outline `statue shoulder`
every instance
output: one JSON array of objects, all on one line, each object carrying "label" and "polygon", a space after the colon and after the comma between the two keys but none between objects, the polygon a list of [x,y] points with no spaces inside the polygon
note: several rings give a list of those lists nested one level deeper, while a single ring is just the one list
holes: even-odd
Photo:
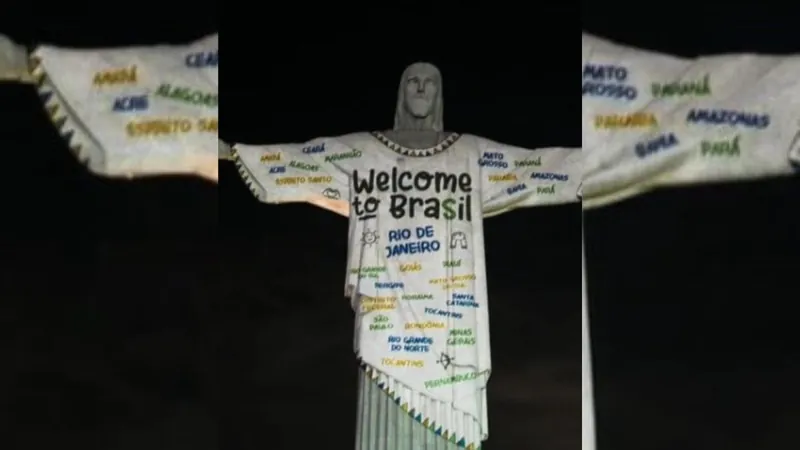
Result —
[{"label": "statue shoulder", "polygon": [[217,38],[219,37],[218,33],[214,33],[198,39],[195,43],[201,46],[218,46],[219,39]]},{"label": "statue shoulder", "polygon": [[508,147],[508,145],[483,137],[475,135],[469,134],[462,134],[462,139],[466,138],[472,141],[479,150],[483,150],[502,147],[503,148]]},{"label": "statue shoulder", "polygon": [[475,145],[480,152],[488,152],[519,153],[525,153],[536,150],[536,148],[533,149],[510,144],[478,136],[471,136],[474,140]]},{"label": "statue shoulder", "polygon": [[367,132],[356,132],[339,136],[334,139],[342,145],[351,149],[355,149],[362,148],[366,142],[371,142],[375,139]]}]

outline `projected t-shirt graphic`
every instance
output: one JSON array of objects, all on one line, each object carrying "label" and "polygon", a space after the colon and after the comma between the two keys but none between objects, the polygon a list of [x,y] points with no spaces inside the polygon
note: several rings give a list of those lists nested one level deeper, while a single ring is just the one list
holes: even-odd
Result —
[{"label": "projected t-shirt graphic", "polygon": [[193,174],[216,182],[218,175],[218,35],[212,35],[188,44],[104,49],[75,49],[41,45],[30,55],[32,76],[48,114],[76,157],[93,172],[102,175],[127,177],[168,174]]},{"label": "projected t-shirt graphic", "polygon": [[800,159],[800,143],[797,138],[800,129],[796,100],[800,95],[800,55],[729,54],[684,58],[623,46],[607,40],[584,34],[582,78],[583,146],[586,151],[582,190],[584,207],[596,207],[615,202],[660,187],[764,178],[794,174]]},{"label": "projected t-shirt graphic", "polygon": [[[305,201],[349,217],[349,252],[345,289],[357,314],[355,347],[358,357],[380,377],[397,381],[396,393],[407,387],[408,398],[402,399],[425,420],[432,412],[426,406],[427,399],[453,403],[455,408],[472,416],[478,436],[486,433],[485,400],[478,392],[484,389],[491,369],[488,309],[483,237],[483,217],[516,207],[574,202],[580,175],[580,149],[547,148],[533,151],[497,143],[474,135],[451,134],[435,148],[408,150],[379,132],[318,139],[302,144],[254,146],[234,145],[234,158],[244,179],[258,198],[269,203]],[[464,426],[453,425],[450,431],[464,437]]]}]

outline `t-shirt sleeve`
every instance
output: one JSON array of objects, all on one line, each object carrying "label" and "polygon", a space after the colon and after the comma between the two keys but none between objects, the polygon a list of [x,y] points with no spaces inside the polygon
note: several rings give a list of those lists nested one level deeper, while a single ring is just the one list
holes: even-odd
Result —
[{"label": "t-shirt sleeve", "polygon": [[[744,54],[733,54],[686,59],[622,46],[584,35],[584,45],[592,49],[584,55],[584,143],[586,152],[584,181],[582,188],[583,205],[587,208],[602,206],[661,187],[765,178],[795,174],[800,163],[800,115],[796,106],[800,100],[800,55],[775,56]],[[611,92],[620,92],[626,86],[637,91],[635,99],[619,98]]]},{"label": "t-shirt sleeve", "polygon": [[352,160],[357,158],[358,150],[351,149],[336,138],[319,138],[300,144],[258,145],[234,144],[232,151],[232,157],[243,180],[254,195],[261,201],[267,203],[282,203],[301,202],[310,203],[344,216],[349,216],[349,204],[350,190],[349,175],[352,171]]},{"label": "t-shirt sleeve", "polygon": [[501,144],[483,139],[479,139],[481,174],[481,189],[484,217],[492,216],[516,208],[570,203],[578,202],[578,189],[581,179],[581,150],[577,148],[547,148],[532,150]]},{"label": "t-shirt sleeve", "polygon": [[42,45],[32,53],[30,59],[31,72],[47,113],[75,156],[95,174],[116,177],[135,177],[151,175],[195,175],[214,181],[218,178],[218,38],[214,35],[189,44],[105,49],[73,49]]}]

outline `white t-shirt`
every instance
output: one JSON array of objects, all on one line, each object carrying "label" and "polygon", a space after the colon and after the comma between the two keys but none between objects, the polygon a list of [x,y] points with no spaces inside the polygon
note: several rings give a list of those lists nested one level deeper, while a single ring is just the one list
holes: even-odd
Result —
[{"label": "white t-shirt", "polygon": [[102,175],[127,177],[164,174],[193,174],[215,181],[218,177],[218,35],[213,35],[186,45],[166,45],[109,49],[68,49],[42,45],[31,54],[32,72],[48,113],[76,156],[93,172]]},{"label": "white t-shirt", "polygon": [[455,408],[481,420],[477,395],[485,386],[491,370],[488,305],[483,237],[483,217],[518,207],[576,202],[580,175],[580,149],[552,148],[533,151],[497,143],[476,136],[452,134],[435,148],[414,150],[397,145],[380,133],[357,133],[334,138],[319,138],[306,143],[260,146],[234,145],[234,158],[243,177],[259,200],[271,203],[304,201],[350,217],[348,264],[345,289],[357,314],[355,349],[360,360],[430,398],[452,403]]},{"label": "white t-shirt", "polygon": [[793,174],[793,162],[800,163],[797,135],[800,129],[800,55],[777,56],[740,54],[683,58],[624,46],[584,34],[582,74],[583,118],[583,147],[585,151],[585,172],[582,193],[584,207],[598,206],[625,198],[660,186],[750,179]]}]

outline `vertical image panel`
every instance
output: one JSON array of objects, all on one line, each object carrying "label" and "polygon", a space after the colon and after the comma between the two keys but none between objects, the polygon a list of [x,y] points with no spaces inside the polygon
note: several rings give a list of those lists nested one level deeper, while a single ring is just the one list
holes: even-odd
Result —
[{"label": "vertical image panel", "polygon": [[[585,170],[582,186],[588,310],[592,373],[584,385],[594,390],[593,416],[586,418],[597,440],[583,444],[585,450],[664,449],[674,448],[781,449],[794,442],[797,417],[795,380],[800,372],[792,331],[797,309],[795,276],[800,245],[798,196],[800,192],[796,152],[800,121],[800,47],[781,38],[787,31],[774,18],[763,31],[751,32],[740,26],[712,25],[708,15],[702,28],[681,25],[667,17],[644,30],[599,14],[586,19],[583,46],[582,84]],[[751,16],[724,23],[754,23]],[[720,33],[727,35],[725,40],[707,38]]]},{"label": "vertical image panel", "polygon": [[[227,259],[224,286],[232,310],[228,346],[241,352],[225,383],[229,391],[223,435],[263,447],[295,449],[312,438],[321,445],[342,445],[361,450],[440,449],[577,449],[580,441],[580,209],[581,153],[578,129],[566,119],[578,113],[577,97],[570,103],[565,49],[535,44],[530,35],[517,37],[493,24],[479,37],[437,33],[415,46],[375,22],[349,28],[335,20],[323,20],[306,39],[275,50],[257,66],[246,54],[227,61],[222,106],[225,119],[220,138],[230,146],[221,154],[220,207]],[[226,35],[226,42],[253,43],[251,34]],[[564,30],[562,43],[578,42]],[[258,73],[259,85],[244,82]]]},{"label": "vertical image panel", "polygon": [[[218,269],[217,244],[216,132],[210,125],[216,112],[215,23],[184,12],[185,24],[131,26],[136,20],[124,14],[125,5],[110,4],[88,15],[55,13],[49,6],[37,12],[20,4],[0,16],[0,147],[3,157],[0,196],[2,207],[0,258],[4,268],[0,281],[0,352],[3,356],[0,384],[0,448],[26,450],[62,447],[104,450],[167,449],[217,450],[220,446],[215,408],[215,361],[209,340]],[[195,128],[202,118],[209,126],[201,132]]]}]

